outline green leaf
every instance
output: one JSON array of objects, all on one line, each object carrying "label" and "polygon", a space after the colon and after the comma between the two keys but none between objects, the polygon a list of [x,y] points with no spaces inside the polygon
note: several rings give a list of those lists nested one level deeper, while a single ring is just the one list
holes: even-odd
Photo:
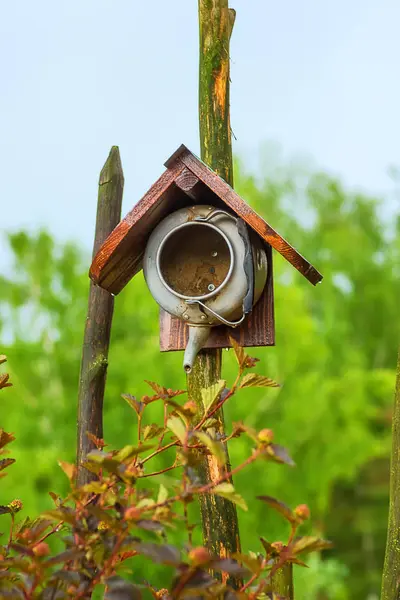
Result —
[{"label": "green leaf", "polygon": [[157,504],[159,504],[167,500],[168,496],[168,491],[166,488],[163,484],[160,484],[157,500]]},{"label": "green leaf", "polygon": [[262,564],[261,559],[257,558],[256,555],[251,556],[249,555],[238,553],[234,553],[231,557],[242,563],[253,573],[259,573],[262,568]]},{"label": "green leaf", "polygon": [[186,429],[183,423],[179,417],[171,416],[167,422],[167,427],[180,441],[183,445],[185,443],[186,435]]},{"label": "green leaf", "polygon": [[145,441],[149,439],[152,439],[158,435],[163,431],[163,428],[154,423],[145,426],[143,430],[143,438]]},{"label": "green leaf", "polygon": [[213,405],[218,399],[222,391],[226,385],[226,380],[220,380],[208,388],[203,388],[201,391],[201,395],[204,408],[204,412],[207,413]]},{"label": "green leaf", "polygon": [[241,508],[247,512],[248,508],[244,500],[236,491],[233,485],[225,482],[220,484],[213,488],[212,493],[218,495],[227,499],[241,507]]},{"label": "green leaf", "polygon": [[87,454],[87,457],[86,457],[89,462],[93,462],[100,465],[104,462],[105,459],[110,458],[110,453],[105,452],[101,450],[93,450]]},{"label": "green leaf", "polygon": [[80,488],[83,492],[88,493],[100,494],[107,490],[107,486],[106,484],[102,484],[98,481],[94,481],[87,484],[86,484]]},{"label": "green leaf", "polygon": [[113,458],[119,462],[123,462],[136,456],[143,452],[144,452],[154,447],[152,444],[143,444],[139,446],[128,445],[123,448],[116,453]]},{"label": "green leaf", "polygon": [[241,381],[239,388],[244,389],[242,388],[255,387],[271,387],[276,388],[281,386],[278,383],[271,379],[267,377],[254,373],[247,373]]},{"label": "green leaf", "polygon": [[218,423],[218,419],[214,418],[209,418],[205,420],[203,424],[202,429],[207,429],[211,427],[215,427]]},{"label": "green leaf", "polygon": [[46,511],[42,516],[43,518],[48,519],[54,521],[61,521],[66,522],[72,525],[75,525],[76,519],[75,515],[71,509],[60,508],[55,510]]},{"label": "green leaf", "polygon": [[226,454],[223,447],[222,443],[212,439],[207,433],[203,432],[195,432],[195,436],[208,448],[212,455],[216,457],[219,465],[223,467],[226,463]]}]

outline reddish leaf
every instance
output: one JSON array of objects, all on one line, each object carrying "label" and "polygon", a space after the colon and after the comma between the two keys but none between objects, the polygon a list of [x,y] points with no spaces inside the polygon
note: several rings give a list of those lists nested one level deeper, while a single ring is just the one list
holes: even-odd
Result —
[{"label": "reddish leaf", "polygon": [[11,442],[15,440],[15,438],[13,434],[5,432],[3,429],[0,429],[0,449],[2,448]]},{"label": "reddish leaf", "polygon": [[20,554],[25,555],[32,557],[36,556],[35,555],[33,551],[29,548],[20,544],[16,543],[13,543],[9,545],[14,551]]},{"label": "reddish leaf", "polygon": [[129,394],[121,394],[122,398],[126,401],[137,414],[138,416],[142,412],[144,408],[144,404],[136,399],[135,397]]},{"label": "reddish leaf", "polygon": [[281,386],[272,379],[255,373],[249,373],[244,376],[241,382],[239,387],[243,389],[243,388],[254,387],[271,387],[276,388]]},{"label": "reddish leaf", "polygon": [[164,530],[163,526],[160,522],[154,521],[150,519],[141,519],[135,523],[136,526],[144,530],[151,531],[157,531],[159,532]]},{"label": "reddish leaf", "polygon": [[159,384],[151,381],[145,380],[145,381],[156,393],[160,398],[164,397],[168,397],[167,389]]},{"label": "reddish leaf", "polygon": [[215,570],[220,571],[226,572],[231,575],[235,577],[240,577],[246,578],[250,576],[249,570],[241,565],[235,560],[231,558],[223,558],[211,562],[210,567]]},{"label": "reddish leaf", "polygon": [[89,439],[94,443],[97,449],[101,449],[105,447],[106,445],[103,439],[97,437],[93,434],[91,432],[87,431],[86,434]]},{"label": "reddish leaf", "polygon": [[179,550],[175,547],[170,545],[165,545],[153,543],[139,542],[140,543],[134,544],[134,548],[138,553],[148,557],[158,563],[176,566],[180,564],[181,560],[180,554]]},{"label": "reddish leaf", "polygon": [[64,551],[59,554],[52,557],[45,561],[45,566],[50,566],[61,563],[67,563],[72,560],[75,560],[84,556],[85,552],[76,548],[72,548]]},{"label": "reddish leaf", "polygon": [[291,557],[289,558],[288,558],[287,562],[299,565],[304,567],[309,568],[307,564],[299,559],[295,557]]},{"label": "reddish leaf", "polygon": [[[265,550],[267,555],[272,554],[274,553],[274,549],[271,543],[264,539],[265,538],[260,537],[260,540]],[[259,499],[261,498],[260,496]]]},{"label": "reddish leaf", "polygon": [[242,366],[243,368],[246,356],[244,350],[233,337],[229,336],[229,339],[232,346],[238,363],[241,368]]},{"label": "reddish leaf", "polygon": [[294,462],[288,453],[288,452],[283,446],[276,444],[269,444],[265,449],[266,454],[267,454],[276,462],[289,465],[290,466],[295,466]]},{"label": "reddish leaf", "polygon": [[155,391],[159,398],[173,398],[179,395],[186,393],[186,391],[184,390],[173,390],[169,388],[168,389],[155,382],[145,380],[148,385]]},{"label": "reddish leaf", "polygon": [[305,536],[294,539],[292,548],[293,554],[308,553],[314,551],[318,551],[326,549],[332,548],[333,544],[327,540],[321,539],[315,536]]},{"label": "reddish leaf", "polygon": [[59,466],[60,466],[68,478],[71,483],[75,478],[76,476],[76,466],[73,464],[63,461],[58,461]]},{"label": "reddish leaf", "polygon": [[1,459],[0,462],[0,471],[1,471],[12,464],[16,462],[15,459],[11,458],[7,458],[5,459]]},{"label": "reddish leaf", "polygon": [[12,386],[12,383],[8,381],[9,379],[9,374],[7,373],[3,374],[0,374],[0,389]]},{"label": "reddish leaf", "polygon": [[242,372],[245,368],[253,368],[258,361],[259,363],[259,359],[250,356],[246,354],[244,350],[233,337],[229,337],[230,341],[235,353],[237,361]]},{"label": "reddish leaf", "polygon": [[49,494],[56,506],[57,507],[58,507],[61,501],[61,497],[60,496],[53,492],[49,492]]},{"label": "reddish leaf", "polygon": [[291,523],[294,524],[298,521],[297,520],[291,509],[284,503],[272,497],[263,495],[264,496],[257,496],[257,499],[261,500],[267,504],[282,515],[286,519]]}]

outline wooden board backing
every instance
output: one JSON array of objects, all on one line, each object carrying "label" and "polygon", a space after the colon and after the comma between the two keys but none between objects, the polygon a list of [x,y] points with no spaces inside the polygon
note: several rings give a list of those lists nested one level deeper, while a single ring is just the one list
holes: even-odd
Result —
[{"label": "wooden board backing", "polygon": [[[212,327],[210,336],[204,348],[231,348],[229,336],[233,336],[242,347],[275,346],[274,300],[273,295],[273,277],[272,250],[270,245],[266,246],[268,262],[268,273],[266,285],[260,298],[250,314],[242,325],[236,328],[224,326]],[[186,323],[164,311],[160,309],[160,352],[185,350],[188,338],[188,327]]]}]

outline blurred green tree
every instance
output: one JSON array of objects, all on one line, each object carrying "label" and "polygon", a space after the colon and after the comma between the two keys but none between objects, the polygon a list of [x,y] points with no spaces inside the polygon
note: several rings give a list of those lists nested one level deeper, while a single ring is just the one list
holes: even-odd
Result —
[{"label": "blurred green tree", "polygon": [[[386,468],[389,454],[390,418],[396,349],[399,336],[397,305],[400,292],[400,240],[393,225],[384,224],[380,216],[384,205],[375,198],[346,191],[338,181],[322,173],[299,177],[279,169],[276,176],[260,181],[240,167],[236,180],[239,193],[323,272],[325,281],[314,289],[278,256],[274,256],[277,347],[256,350],[254,354],[261,359],[260,371],[283,383],[281,390],[247,390],[226,415],[227,422],[243,419],[250,425],[260,423],[275,430],[280,440],[291,448],[297,467],[291,471],[270,467],[265,477],[262,464],[237,477],[237,486],[249,500],[259,493],[278,496],[292,505],[307,502],[312,510],[312,528],[336,542],[335,560],[317,561],[308,579],[302,572],[299,589],[312,589],[315,598],[346,598],[345,588],[337,582],[346,576],[337,560],[348,567],[348,597],[361,599],[378,591],[385,539],[387,490]],[[64,491],[65,482],[56,461],[74,459],[76,434],[76,400],[82,338],[87,301],[89,256],[73,245],[56,243],[45,231],[34,234],[19,232],[6,235],[14,259],[10,271],[0,277],[0,335],[14,385],[3,400],[2,427],[19,435],[14,453],[18,461],[8,480],[8,495],[22,497],[30,516],[51,506],[48,490]],[[158,353],[158,310],[147,289],[141,274],[116,298],[105,403],[105,438],[108,443],[120,446],[133,440],[136,430],[130,409],[120,397],[121,393],[143,394],[149,391],[143,379],[154,379],[170,388],[185,386],[179,355]],[[257,551],[260,522],[275,540],[285,526],[261,504],[255,512],[239,514],[243,547]],[[224,376],[230,381],[235,373],[234,357],[227,351],[224,355]],[[232,464],[239,462],[246,451],[244,440],[231,447]]]}]

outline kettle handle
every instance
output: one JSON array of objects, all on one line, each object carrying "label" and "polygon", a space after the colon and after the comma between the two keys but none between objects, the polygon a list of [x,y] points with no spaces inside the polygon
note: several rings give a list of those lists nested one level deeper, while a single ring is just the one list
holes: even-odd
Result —
[{"label": "kettle handle", "polygon": [[244,313],[242,316],[238,321],[230,321],[226,319],[199,300],[193,300],[186,300],[186,304],[198,304],[204,309],[208,311],[216,318],[222,323],[231,327],[235,327],[241,324],[244,320],[246,315]]}]

